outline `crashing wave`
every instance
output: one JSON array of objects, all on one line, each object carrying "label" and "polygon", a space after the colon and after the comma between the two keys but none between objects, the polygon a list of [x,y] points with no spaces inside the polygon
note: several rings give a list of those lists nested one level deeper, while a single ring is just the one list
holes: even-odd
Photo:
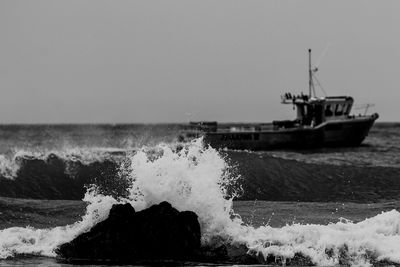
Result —
[{"label": "crashing wave", "polygon": [[307,264],[326,265],[344,264],[349,265],[368,265],[375,262],[386,262],[400,263],[400,212],[393,210],[358,223],[343,221],[327,225],[309,224],[305,225],[297,224],[276,228],[266,225],[259,227],[247,226],[234,212],[232,205],[233,197],[241,191],[237,184],[239,178],[221,154],[212,148],[203,146],[200,139],[180,148],[172,148],[167,145],[140,149],[125,161],[121,170],[129,182],[128,195],[118,199],[100,194],[96,188],[89,189],[84,199],[88,204],[86,214],[80,222],[70,225],[48,229],[40,229],[16,227],[0,230],[0,258],[11,257],[18,254],[31,254],[55,257],[54,250],[58,245],[70,241],[79,234],[89,230],[94,224],[105,219],[112,205],[119,202],[129,203],[138,211],[166,200],[180,211],[189,210],[197,213],[201,227],[203,245],[211,244],[216,240],[234,245],[243,245],[247,247],[247,253],[257,256],[261,262],[270,263],[271,257],[279,263],[286,263],[290,260],[299,256],[306,260]]}]

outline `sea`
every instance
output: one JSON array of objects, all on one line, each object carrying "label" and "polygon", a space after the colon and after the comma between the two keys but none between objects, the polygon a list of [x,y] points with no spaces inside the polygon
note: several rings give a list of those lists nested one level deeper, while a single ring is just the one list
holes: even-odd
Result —
[{"label": "sea", "polygon": [[180,144],[177,138],[185,125],[179,124],[64,124],[0,125],[0,266],[71,266],[58,260],[55,248],[90,230],[96,223],[106,219],[113,204],[129,202],[138,211],[167,200],[177,209],[194,211],[198,216],[202,234],[202,243],[206,244],[217,237],[222,237],[232,243],[246,246],[248,252],[266,258],[274,256],[278,265],[289,265],[295,255],[301,254],[316,266],[371,266],[400,265],[400,123],[376,123],[361,146],[350,148],[326,148],[296,151],[278,150],[257,152],[245,151],[217,150],[204,144],[201,138]]}]

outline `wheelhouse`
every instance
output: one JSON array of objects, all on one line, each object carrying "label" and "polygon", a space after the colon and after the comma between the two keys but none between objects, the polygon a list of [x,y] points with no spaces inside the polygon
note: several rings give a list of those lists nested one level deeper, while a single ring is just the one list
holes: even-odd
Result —
[{"label": "wheelhouse", "polygon": [[337,96],[318,98],[311,98],[306,95],[294,95],[287,93],[282,96],[282,104],[293,104],[296,108],[296,119],[293,121],[275,121],[274,125],[285,128],[289,128],[300,125],[305,126],[314,127],[326,121],[341,120],[348,118],[350,114],[354,101],[352,97],[346,96]]},{"label": "wheelhouse", "polygon": [[275,129],[296,127],[314,127],[319,125],[322,123],[329,121],[343,120],[348,118],[354,102],[353,98],[348,96],[336,96],[318,97],[316,96],[314,82],[315,74],[318,70],[318,67],[312,68],[311,61],[311,49],[309,49],[309,91],[308,96],[302,93],[299,95],[295,95],[290,93],[286,93],[281,96],[282,104],[292,104],[296,107],[297,113],[296,119],[293,121],[274,121],[273,124]]}]

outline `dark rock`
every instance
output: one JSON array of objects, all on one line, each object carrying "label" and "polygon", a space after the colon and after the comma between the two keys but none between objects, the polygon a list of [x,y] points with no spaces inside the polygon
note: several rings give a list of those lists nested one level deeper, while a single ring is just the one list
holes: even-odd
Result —
[{"label": "dark rock", "polygon": [[70,242],[62,245],[56,251],[60,260],[74,263],[105,264],[149,264],[168,265],[181,264],[189,262],[227,264],[252,264],[273,263],[277,261],[273,255],[266,260],[260,255],[248,252],[248,248],[243,244],[219,236],[215,236],[201,247],[201,233],[196,213],[189,211],[179,212],[167,202],[163,202],[137,213],[130,204],[119,204],[112,207],[108,218],[94,226],[89,232],[82,234]]},{"label": "dark rock", "polygon": [[196,214],[190,211],[179,212],[167,202],[163,202],[140,212],[135,212],[134,208],[129,204],[121,204],[113,206],[107,219],[99,223],[88,232],[82,234],[70,242],[60,246],[56,251],[61,259],[69,261],[131,263],[147,261],[168,260],[186,261],[192,260],[198,257],[200,246],[200,237],[201,239],[200,227]]},{"label": "dark rock", "polygon": [[225,242],[227,243],[222,243],[218,245],[215,244],[211,245],[204,246],[201,248],[200,257],[201,261],[205,262],[218,263],[231,263],[251,265],[252,264],[258,264],[262,263],[256,254],[248,253],[248,248],[243,244],[239,244],[231,243]]}]

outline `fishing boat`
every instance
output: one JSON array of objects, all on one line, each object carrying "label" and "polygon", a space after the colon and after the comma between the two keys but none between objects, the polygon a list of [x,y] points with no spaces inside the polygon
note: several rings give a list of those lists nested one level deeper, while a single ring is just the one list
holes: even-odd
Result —
[{"label": "fishing boat", "polygon": [[364,140],[368,134],[375,120],[379,117],[377,113],[369,115],[366,114],[368,106],[364,114],[354,115],[351,114],[354,100],[351,96],[332,96],[316,97],[314,82],[316,72],[319,68],[311,68],[311,49],[309,49],[309,94],[306,95],[302,93],[297,95],[290,93],[286,93],[281,96],[281,103],[284,104],[294,105],[296,112],[296,118],[292,120],[282,120],[269,123],[218,123],[214,121],[208,121],[190,122],[185,129],[180,137],[181,141],[203,136],[204,142],[215,148],[223,148],[245,150],[295,149],[304,149],[329,146],[359,146]]}]

